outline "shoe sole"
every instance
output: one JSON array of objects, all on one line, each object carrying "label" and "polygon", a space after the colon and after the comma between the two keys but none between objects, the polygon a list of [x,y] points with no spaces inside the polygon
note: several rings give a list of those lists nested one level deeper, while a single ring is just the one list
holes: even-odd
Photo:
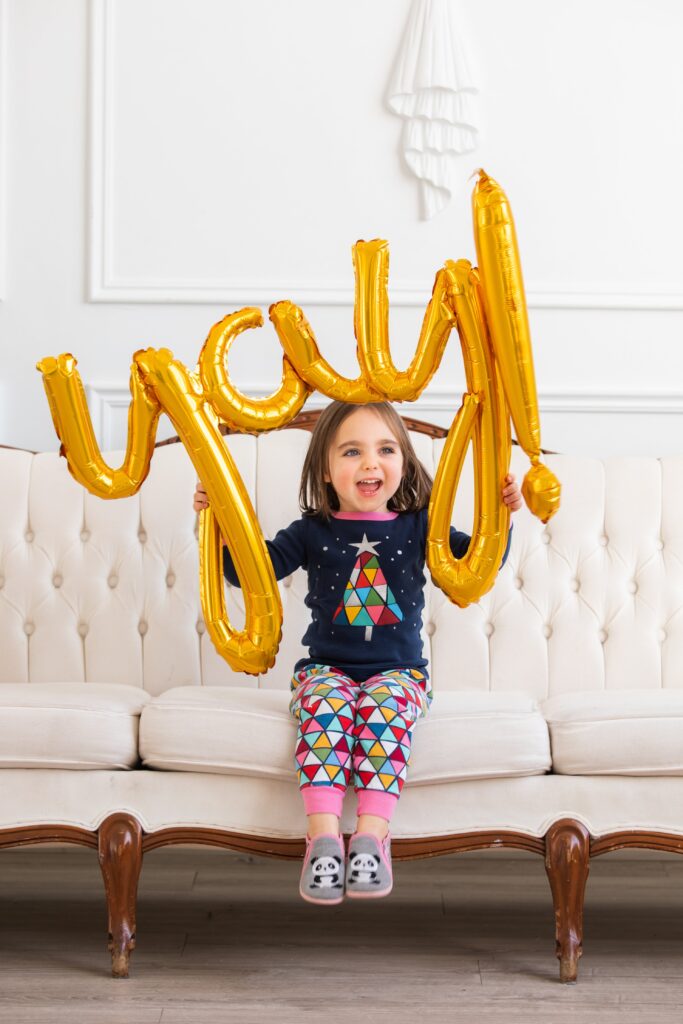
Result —
[{"label": "shoe sole", "polygon": [[386,889],[376,892],[361,892],[349,890],[346,894],[348,899],[374,899],[381,898],[390,894],[393,888],[393,883],[388,889]]},{"label": "shoe sole", "polygon": [[344,897],[343,895],[337,898],[331,899],[320,899],[307,895],[300,888],[299,893],[303,900],[313,904],[331,906],[337,905],[343,902]]}]

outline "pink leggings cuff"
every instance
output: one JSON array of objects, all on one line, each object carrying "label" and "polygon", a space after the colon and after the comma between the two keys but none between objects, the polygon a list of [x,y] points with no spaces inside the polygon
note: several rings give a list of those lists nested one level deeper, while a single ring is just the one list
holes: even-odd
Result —
[{"label": "pink leggings cuff", "polygon": [[357,790],[358,804],[358,815],[367,814],[380,817],[390,821],[399,798],[397,795],[373,790]]},{"label": "pink leggings cuff", "polygon": [[[324,785],[316,786],[311,785],[300,788],[305,810],[307,815],[318,813],[332,813],[341,819],[345,791],[333,785]],[[378,816],[390,822],[399,798],[394,794],[372,790],[357,790],[358,805],[356,813]]]},{"label": "pink leggings cuff", "polygon": [[323,813],[332,813],[341,819],[344,797],[344,790],[333,785],[324,785],[316,786],[310,785],[301,788],[302,795],[306,814]]}]

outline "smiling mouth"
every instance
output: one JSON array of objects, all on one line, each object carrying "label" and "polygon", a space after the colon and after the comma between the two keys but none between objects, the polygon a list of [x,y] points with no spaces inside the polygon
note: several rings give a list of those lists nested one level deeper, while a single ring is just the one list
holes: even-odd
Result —
[{"label": "smiling mouth", "polygon": [[379,490],[382,484],[381,480],[374,478],[370,478],[359,481],[356,486],[364,496],[370,496],[376,494]]}]

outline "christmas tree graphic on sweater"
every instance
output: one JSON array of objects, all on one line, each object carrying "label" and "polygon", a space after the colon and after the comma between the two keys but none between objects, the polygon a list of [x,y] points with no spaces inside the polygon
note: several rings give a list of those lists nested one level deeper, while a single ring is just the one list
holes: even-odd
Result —
[{"label": "christmas tree graphic on sweater", "polygon": [[375,548],[380,542],[369,542],[365,532],[362,542],[350,545],[358,548],[358,554],[342,599],[333,617],[333,623],[365,627],[365,641],[371,641],[373,627],[394,624],[403,620],[403,614],[388,584],[380,566]]}]

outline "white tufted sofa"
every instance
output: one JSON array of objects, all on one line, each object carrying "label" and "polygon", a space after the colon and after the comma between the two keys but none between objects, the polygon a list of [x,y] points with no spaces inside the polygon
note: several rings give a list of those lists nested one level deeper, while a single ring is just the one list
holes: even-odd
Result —
[{"label": "white tufted sofa", "polygon": [[[196,523],[191,504],[196,474],[181,444],[163,444],[156,449],[149,477],[137,497],[106,503],[75,485],[58,455],[0,450],[0,847],[56,840],[86,844],[98,850],[107,894],[114,974],[125,975],[135,939],[135,895],[143,852],[168,843],[206,843],[294,858],[302,856],[305,821],[293,765],[295,725],[288,711],[290,675],[307,621],[304,571],[281,582],[285,631],[275,667],[260,679],[234,673],[217,656],[203,626],[198,593]],[[545,857],[557,922],[557,952],[562,980],[575,980],[581,948],[583,895],[590,857],[627,845],[683,851],[683,458],[600,460],[550,455],[546,460],[563,484],[562,509],[545,528],[524,509],[515,515],[512,550],[492,592],[465,611],[453,606],[436,587],[428,586],[424,638],[436,694],[430,716],[417,727],[409,777],[392,825],[395,858],[505,845],[539,853]],[[268,435],[226,438],[268,537],[297,516],[298,478],[310,435],[305,429],[289,429]],[[472,519],[471,472],[464,472],[453,522],[469,532]],[[414,447],[433,473],[444,439],[413,432]],[[240,625],[240,591],[228,589],[229,614]],[[529,462],[515,447],[511,469],[521,481]],[[355,796],[348,793],[343,828],[353,829]]]}]

